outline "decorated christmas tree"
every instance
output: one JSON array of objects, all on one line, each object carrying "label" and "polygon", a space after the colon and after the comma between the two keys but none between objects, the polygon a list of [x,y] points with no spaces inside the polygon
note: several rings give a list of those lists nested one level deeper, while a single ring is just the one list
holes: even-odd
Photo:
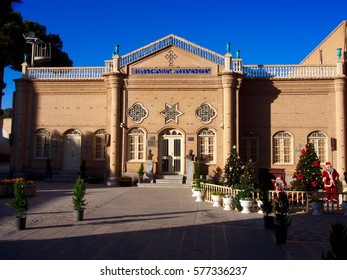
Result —
[{"label": "decorated christmas tree", "polygon": [[245,167],[244,170],[243,174],[241,177],[240,181],[241,185],[247,186],[250,188],[254,188],[256,183],[257,179],[255,172],[255,166],[253,161],[251,160],[249,160],[249,161]]},{"label": "decorated christmas tree", "polygon": [[236,147],[234,145],[227,160],[224,169],[224,181],[226,186],[231,187],[235,186],[239,184],[240,184],[240,178],[243,173],[243,168],[244,168],[241,160],[237,152]]},{"label": "decorated christmas tree", "polygon": [[308,191],[317,190],[321,187],[322,183],[322,175],[321,171],[320,162],[314,148],[314,146],[312,143],[308,143],[305,148],[301,150],[300,158],[293,176],[293,182],[290,182],[295,190],[304,190]]}]

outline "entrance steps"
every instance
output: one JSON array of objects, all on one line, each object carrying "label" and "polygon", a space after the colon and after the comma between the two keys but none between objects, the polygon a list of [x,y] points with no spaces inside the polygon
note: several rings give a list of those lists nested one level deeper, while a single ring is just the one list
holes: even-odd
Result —
[{"label": "entrance steps", "polygon": [[52,174],[52,177],[50,178],[46,178],[45,181],[52,182],[69,182],[74,183],[78,177],[79,175],[79,171],[75,171],[77,170],[73,171],[61,171],[61,172],[56,174]]},{"label": "entrance steps", "polygon": [[190,187],[190,186],[182,182],[184,181],[183,175],[156,175],[156,179],[154,184],[154,182],[148,183],[137,183],[138,187],[164,187],[168,188],[185,187]]}]

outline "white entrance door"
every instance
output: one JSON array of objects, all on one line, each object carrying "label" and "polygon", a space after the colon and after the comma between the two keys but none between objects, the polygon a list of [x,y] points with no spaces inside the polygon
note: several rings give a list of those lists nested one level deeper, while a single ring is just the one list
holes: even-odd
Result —
[{"label": "white entrance door", "polygon": [[160,167],[160,172],[163,174],[183,174],[183,166],[184,162],[183,157],[183,137],[182,133],[178,130],[167,130],[161,134],[160,139],[160,147],[159,154],[161,162]]},{"label": "white entrance door", "polygon": [[64,141],[64,170],[78,170],[80,169],[81,159],[81,134],[79,131],[75,130],[70,130],[65,134]]}]

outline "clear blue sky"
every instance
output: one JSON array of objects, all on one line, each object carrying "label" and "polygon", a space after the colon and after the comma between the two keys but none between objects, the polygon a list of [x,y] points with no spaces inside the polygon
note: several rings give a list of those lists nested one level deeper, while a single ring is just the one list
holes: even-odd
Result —
[{"label": "clear blue sky", "polygon": [[[244,64],[296,64],[302,60],[347,17],[347,1],[297,0],[284,1],[272,0],[267,1],[251,0],[177,0],[173,1],[155,0],[100,0],[96,1],[74,0],[61,0],[57,1],[39,0],[23,0],[21,4],[15,4],[14,9],[22,13],[23,19],[35,21],[47,27],[47,33],[58,34],[64,43],[63,50],[68,53],[75,66],[103,66],[106,59],[111,59],[115,44],[120,44],[120,56],[170,34],[174,34],[220,54],[225,55],[226,43],[231,41],[231,51],[234,56],[236,51],[240,49]],[[14,90],[13,79],[20,77],[20,73],[6,69],[5,74],[6,89],[2,107],[7,108],[12,106],[12,94]]]}]

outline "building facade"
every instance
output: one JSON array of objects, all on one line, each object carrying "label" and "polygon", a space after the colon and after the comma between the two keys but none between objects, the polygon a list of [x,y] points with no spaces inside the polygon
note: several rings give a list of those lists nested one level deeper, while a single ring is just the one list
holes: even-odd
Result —
[{"label": "building facade", "polygon": [[191,153],[203,163],[205,175],[213,175],[218,168],[223,168],[231,148],[235,145],[244,161],[252,159],[258,168],[282,171],[290,181],[300,155],[299,151],[309,142],[313,142],[322,165],[327,161],[331,161],[341,175],[346,171],[346,43],[346,21],[344,21],[299,65],[243,65],[239,53],[233,59],[228,43],[226,54],[221,55],[174,35],[170,35],[123,56],[119,55],[117,47],[111,60],[105,60],[105,67],[31,68],[23,62],[23,77],[15,81],[11,153],[11,171],[18,176],[27,172],[43,172],[49,158],[53,172],[78,171],[82,162],[86,163],[87,170],[98,173],[115,182],[124,174],[135,175],[141,163],[152,159],[154,174],[174,174],[185,175],[187,171],[187,155]]}]

